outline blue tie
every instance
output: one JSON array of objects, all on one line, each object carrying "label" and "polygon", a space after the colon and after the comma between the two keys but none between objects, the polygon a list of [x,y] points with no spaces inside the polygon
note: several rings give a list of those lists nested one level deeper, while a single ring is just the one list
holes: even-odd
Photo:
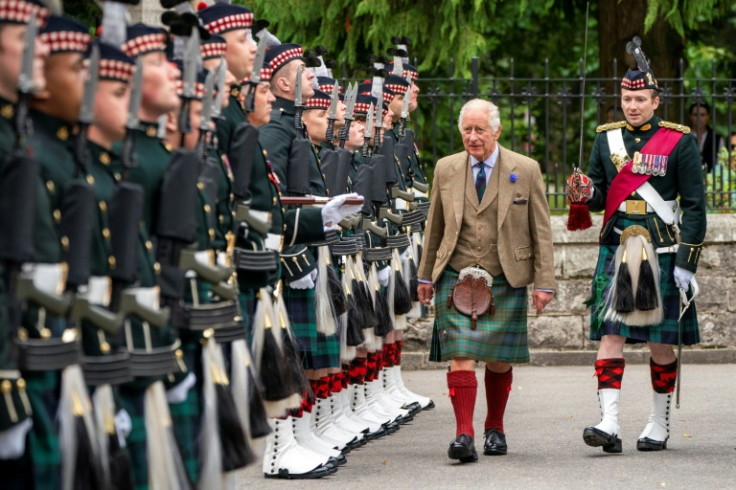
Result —
[{"label": "blue tie", "polygon": [[475,182],[475,187],[477,192],[478,202],[480,203],[484,194],[486,187],[486,182],[485,165],[483,162],[479,162],[476,164],[479,168],[479,171],[476,177]]}]

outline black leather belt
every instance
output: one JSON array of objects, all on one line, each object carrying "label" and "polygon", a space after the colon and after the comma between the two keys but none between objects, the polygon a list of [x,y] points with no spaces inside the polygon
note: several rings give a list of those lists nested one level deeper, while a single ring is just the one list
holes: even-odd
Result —
[{"label": "black leather belt", "polygon": [[167,375],[171,373],[182,371],[179,366],[179,361],[183,362],[183,354],[179,347],[179,341],[169,346],[154,348],[150,350],[138,349],[133,349],[129,351],[130,355],[130,371],[133,376],[138,377],[159,377]]},{"label": "black leather belt", "polygon": [[256,251],[235,247],[234,254],[235,265],[237,269],[248,271],[273,271],[277,269],[278,263],[278,255],[275,251],[269,250],[262,250]]},{"label": "black leather belt", "polygon": [[121,352],[116,354],[96,356],[84,356],[81,360],[82,367],[84,374],[85,382],[89,385],[97,386],[105,384],[117,385],[128,382],[133,380],[133,375],[131,371],[130,361],[131,355],[127,352]]},{"label": "black leather belt", "polygon": [[325,232],[325,240],[323,241],[310,243],[310,247],[311,246],[317,247],[327,245],[332,245],[339,242],[340,240],[336,230],[329,230]]},{"label": "black leather belt", "polygon": [[238,340],[246,340],[246,334],[245,329],[243,325],[233,326],[234,327],[219,328],[214,331],[214,337],[217,342],[221,343],[225,343],[232,342]]},{"label": "black leather belt", "polygon": [[16,345],[18,349],[18,364],[21,370],[30,371],[42,371],[61,370],[68,366],[79,363],[81,355],[80,343],[76,339],[72,341],[64,341],[60,338],[51,338],[47,339],[36,339],[16,340]]},{"label": "black leather belt", "polygon": [[402,234],[395,235],[386,237],[386,241],[387,247],[392,248],[404,248],[410,246],[410,241],[407,235],[402,233]]},{"label": "black leather belt", "polygon": [[373,248],[366,248],[364,251],[364,259],[373,262],[377,261],[390,260],[392,256],[392,252],[390,248],[384,247],[377,247]]},{"label": "black leather belt", "polygon": [[172,310],[171,325],[175,328],[185,330],[202,331],[209,328],[216,329],[238,327],[243,328],[241,321],[242,320],[239,309],[239,305],[236,301],[232,300],[215,303],[196,306],[189,304],[185,304]]}]

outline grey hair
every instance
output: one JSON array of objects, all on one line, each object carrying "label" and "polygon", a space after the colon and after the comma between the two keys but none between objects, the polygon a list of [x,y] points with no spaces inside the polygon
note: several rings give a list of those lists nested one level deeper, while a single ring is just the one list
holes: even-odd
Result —
[{"label": "grey hair", "polygon": [[458,120],[458,129],[462,134],[462,122],[465,111],[469,109],[476,110],[482,110],[488,113],[488,122],[492,132],[496,133],[500,127],[501,123],[499,110],[497,106],[491,102],[483,99],[475,98],[477,99],[472,99],[466,102],[461,109]]}]

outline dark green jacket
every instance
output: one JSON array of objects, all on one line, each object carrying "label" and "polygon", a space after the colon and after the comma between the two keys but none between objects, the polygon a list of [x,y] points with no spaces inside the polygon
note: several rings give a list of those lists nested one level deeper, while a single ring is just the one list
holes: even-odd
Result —
[{"label": "dark green jacket", "polygon": [[217,131],[218,147],[222,155],[227,155],[230,147],[232,136],[236,127],[247,119],[237,97],[239,89],[234,85],[231,89],[229,105],[222,111],[222,118],[217,124]]},{"label": "dark green jacket", "polygon": [[[640,128],[634,128],[623,122],[615,123],[599,126],[590,159],[588,174],[596,188],[589,207],[592,212],[604,210],[610,185],[618,171],[611,159],[606,131],[622,131],[624,143],[629,157],[633,157],[635,151],[640,151],[662,126],[666,124],[681,130],[684,134],[668,158],[666,174],[662,176],[653,176],[647,180],[665,201],[679,199],[682,212],[682,222],[679,226],[681,235],[681,239],[675,262],[677,266],[695,272],[706,231],[706,214],[704,185],[699,153],[695,139],[689,132],[689,128],[664,122],[656,116]],[[675,241],[675,232],[653,213],[643,216],[628,215],[624,213],[616,213],[629,218],[641,219],[650,232],[653,241],[657,247],[672,245]],[[601,239],[602,243],[606,243],[617,219],[613,217],[602,232]],[[637,193],[630,199],[642,199]]]}]

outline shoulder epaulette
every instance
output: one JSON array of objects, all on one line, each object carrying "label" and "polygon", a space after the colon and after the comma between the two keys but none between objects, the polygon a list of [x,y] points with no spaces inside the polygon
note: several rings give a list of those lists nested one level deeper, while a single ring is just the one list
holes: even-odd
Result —
[{"label": "shoulder epaulette", "polygon": [[617,129],[625,127],[626,123],[625,119],[622,121],[614,122],[601,125],[599,125],[596,129],[596,133],[599,133],[607,131],[614,129]]},{"label": "shoulder epaulette", "polygon": [[675,123],[667,121],[660,121],[658,125],[665,128],[671,129],[682,132],[684,134],[688,134],[692,131],[688,126]]}]

